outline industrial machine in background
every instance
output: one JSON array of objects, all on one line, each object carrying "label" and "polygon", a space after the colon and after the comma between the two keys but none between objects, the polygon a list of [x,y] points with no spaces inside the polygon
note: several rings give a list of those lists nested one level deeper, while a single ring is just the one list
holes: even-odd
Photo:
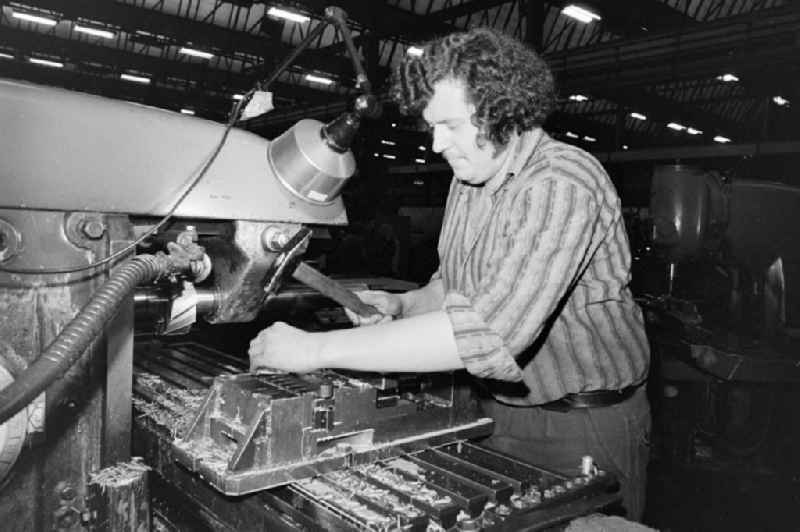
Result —
[{"label": "industrial machine in background", "polygon": [[[656,375],[666,393],[656,402],[663,415],[663,431],[670,454],[682,461],[701,462],[751,459],[759,455],[773,468],[784,469],[790,461],[776,459],[781,453],[767,443],[776,439],[775,428],[781,426],[790,431],[792,424],[778,424],[778,409],[800,378],[798,353],[800,297],[796,284],[800,274],[800,258],[796,244],[800,236],[795,218],[800,206],[800,189],[782,183],[724,178],[721,174],[690,165],[658,165],[653,172],[650,209],[652,231],[644,253],[641,249],[633,273],[641,283],[638,290],[648,318],[649,335],[654,347]],[[688,412],[679,395],[687,397]]]},{"label": "industrial machine in background", "polygon": [[[300,261],[315,229],[348,222],[339,193],[356,166],[348,147],[363,117],[375,114],[375,103],[359,62],[354,60],[361,94],[350,111],[328,124],[303,119],[272,142],[233,127],[248,100],[270,84],[268,80],[246,95],[225,125],[139,105],[0,79],[0,141],[4,155],[0,164],[0,512],[4,530],[149,530],[155,508],[161,524],[185,530],[311,529],[387,530],[539,528],[602,507],[617,498],[614,479],[591,463],[576,464],[575,477],[564,477],[483,449],[467,441],[491,432],[492,421],[481,416],[467,387],[454,376],[362,375],[326,371],[307,375],[247,374],[246,358],[194,343],[177,344],[157,338],[188,332],[199,319],[211,327],[250,322],[262,313],[308,300],[308,292],[286,283],[293,276],[343,305],[362,304],[349,290]],[[328,13],[353,52],[341,9]],[[271,80],[323,29],[321,24],[276,71]]]}]

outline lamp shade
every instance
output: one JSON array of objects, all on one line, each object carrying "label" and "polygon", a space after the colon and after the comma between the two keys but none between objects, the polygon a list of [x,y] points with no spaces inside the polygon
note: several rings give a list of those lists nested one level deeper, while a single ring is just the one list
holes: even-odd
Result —
[{"label": "lamp shade", "polygon": [[279,181],[294,195],[313,204],[326,204],[335,200],[346,182],[355,172],[355,160],[351,151],[338,151],[333,149],[323,133],[323,123],[312,119],[303,119],[276,138],[268,147],[268,158],[271,168]]}]

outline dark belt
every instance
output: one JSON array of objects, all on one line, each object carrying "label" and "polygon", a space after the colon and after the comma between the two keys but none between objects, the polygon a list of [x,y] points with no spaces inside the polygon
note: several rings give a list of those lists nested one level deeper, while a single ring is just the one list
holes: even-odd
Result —
[{"label": "dark belt", "polygon": [[612,406],[630,398],[640,386],[630,386],[619,390],[601,390],[569,394],[555,401],[539,405],[544,409],[563,412],[580,408],[592,408]]}]

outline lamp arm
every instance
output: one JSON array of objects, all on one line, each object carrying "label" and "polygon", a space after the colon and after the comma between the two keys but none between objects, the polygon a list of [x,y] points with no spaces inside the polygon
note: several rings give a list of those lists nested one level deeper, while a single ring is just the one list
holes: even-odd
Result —
[{"label": "lamp arm", "polygon": [[325,9],[325,15],[328,22],[336,26],[344,41],[352,62],[356,75],[356,87],[366,94],[371,94],[371,85],[365,70],[361,62],[353,40],[352,35],[346,23],[347,15],[345,11],[341,8],[336,6],[330,6]]}]

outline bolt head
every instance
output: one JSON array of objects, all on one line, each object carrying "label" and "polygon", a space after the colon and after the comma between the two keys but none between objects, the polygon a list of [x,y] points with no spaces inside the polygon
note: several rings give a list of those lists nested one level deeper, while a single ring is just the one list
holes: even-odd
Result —
[{"label": "bolt head", "polygon": [[264,248],[270,251],[279,251],[283,249],[289,241],[289,236],[278,227],[270,226],[263,231],[261,235],[261,243]]},{"label": "bolt head", "polygon": [[105,232],[106,229],[104,224],[99,220],[94,219],[90,219],[83,223],[82,230],[85,236],[90,239],[96,240],[101,238]]}]

